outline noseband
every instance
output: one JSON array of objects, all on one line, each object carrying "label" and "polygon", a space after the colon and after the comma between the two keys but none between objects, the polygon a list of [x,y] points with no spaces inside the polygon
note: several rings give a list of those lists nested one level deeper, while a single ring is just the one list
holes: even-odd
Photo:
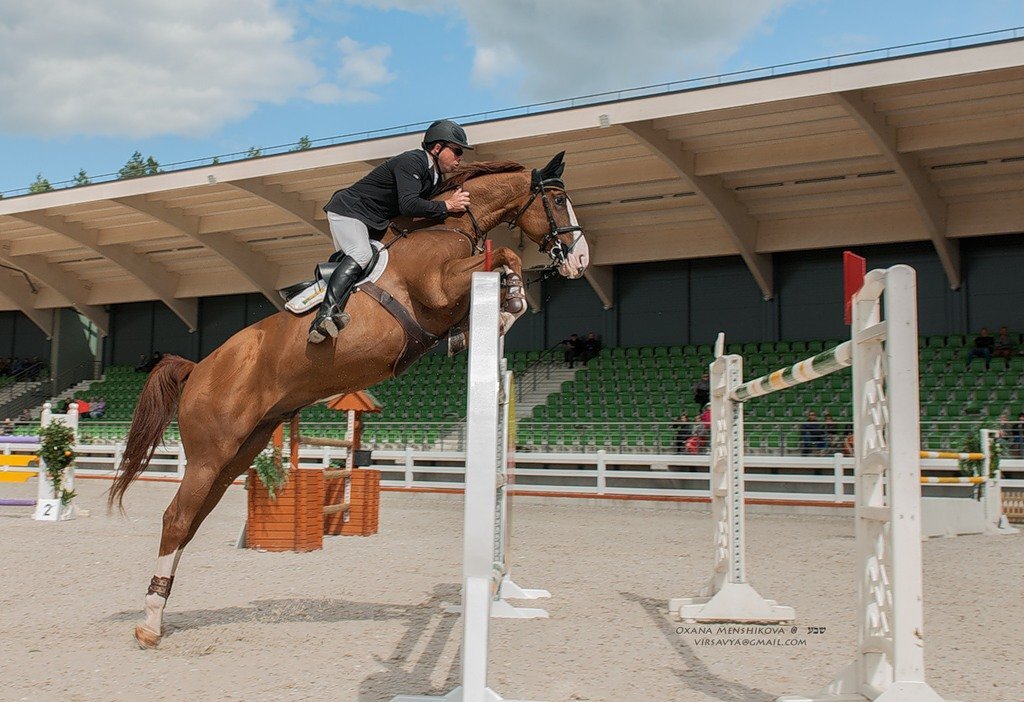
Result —
[{"label": "noseband", "polygon": [[575,225],[560,227],[555,220],[553,210],[547,195],[550,189],[558,189],[568,198],[562,178],[553,177],[545,179],[536,179],[531,188],[531,194],[527,201],[508,222],[509,230],[519,225],[519,221],[536,199],[540,196],[549,226],[549,230],[539,244],[539,251],[549,254],[555,266],[564,262],[579,240],[579,236],[574,237],[572,244],[567,245],[559,239],[560,235],[576,232],[582,232],[582,227]]}]

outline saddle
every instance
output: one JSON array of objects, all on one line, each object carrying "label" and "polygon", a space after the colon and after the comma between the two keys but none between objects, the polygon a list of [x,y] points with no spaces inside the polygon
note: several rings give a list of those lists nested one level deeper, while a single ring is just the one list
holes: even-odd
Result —
[{"label": "saddle", "polygon": [[[376,301],[398,321],[405,333],[406,343],[392,370],[396,376],[403,372],[424,353],[435,345],[441,338],[426,331],[406,308],[388,292],[379,287],[376,283],[386,269],[389,258],[388,251],[380,241],[370,240],[373,256],[367,268],[368,272],[354,287],[353,294],[361,291]],[[336,251],[327,261],[316,266],[314,280],[303,281],[279,290],[279,293],[286,302],[285,308],[293,314],[300,315],[312,310],[322,302],[328,280],[345,254]]]},{"label": "saddle", "polygon": [[[325,292],[327,282],[345,254],[339,251],[334,253],[326,262],[317,264],[314,271],[314,279],[300,282],[279,290],[279,293],[286,303],[286,309],[296,314],[303,314],[321,303]],[[374,282],[380,278],[386,269],[389,259],[388,252],[379,241],[371,240],[372,258],[367,268],[368,272],[356,285],[354,292],[367,282]]]}]

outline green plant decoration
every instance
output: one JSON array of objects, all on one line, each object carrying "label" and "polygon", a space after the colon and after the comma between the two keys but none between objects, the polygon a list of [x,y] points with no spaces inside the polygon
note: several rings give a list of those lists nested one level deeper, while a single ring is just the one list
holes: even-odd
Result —
[{"label": "green plant decoration", "polygon": [[253,467],[261,482],[266,488],[271,499],[276,499],[277,493],[287,481],[288,475],[288,469],[282,462],[282,452],[280,447],[268,447],[255,456]]},{"label": "green plant decoration", "polygon": [[[990,453],[989,475],[984,476],[984,460],[959,460],[959,467],[961,475],[968,476],[980,476],[988,478],[994,477],[998,473],[1002,449],[1002,444],[997,433],[991,442]],[[981,430],[965,434],[960,451],[967,453],[979,453],[983,452],[981,436]],[[988,429],[995,428],[987,423],[983,428]]]},{"label": "green plant decoration", "polygon": [[68,504],[76,495],[74,490],[69,491],[63,487],[64,478],[66,469],[74,463],[75,457],[74,448],[75,434],[73,429],[59,420],[55,420],[40,430],[40,458],[44,462],[47,474],[52,486],[54,496],[59,496],[62,506]]}]

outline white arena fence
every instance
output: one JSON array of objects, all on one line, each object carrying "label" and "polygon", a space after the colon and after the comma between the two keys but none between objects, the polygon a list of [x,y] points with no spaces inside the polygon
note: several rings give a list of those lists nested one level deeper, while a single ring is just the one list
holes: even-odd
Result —
[{"label": "white arena fence", "polygon": [[[581,452],[517,451],[514,455],[517,467],[517,489],[523,492],[541,492],[572,496],[638,496],[707,499],[710,487],[708,454],[688,455],[653,453],[618,453],[600,450]],[[800,504],[809,501],[842,505],[853,504],[853,458],[845,456],[779,456],[746,455],[745,498]],[[409,447],[402,450],[373,450],[371,467],[382,470],[382,485],[390,488],[441,489],[462,489],[464,472],[464,452],[419,450]],[[78,444],[75,468],[78,476],[112,476],[125,447],[121,443]],[[160,447],[142,477],[181,479],[187,459],[179,444]],[[306,465],[329,465],[332,460],[345,459],[345,448],[302,447],[299,460]],[[1024,489],[1024,460],[1004,457],[1000,462],[1003,489]],[[922,471],[928,475],[955,477],[961,475],[956,460],[921,459]],[[963,495],[960,485],[922,485],[923,495]],[[0,453],[37,453],[38,444],[0,444]]]}]

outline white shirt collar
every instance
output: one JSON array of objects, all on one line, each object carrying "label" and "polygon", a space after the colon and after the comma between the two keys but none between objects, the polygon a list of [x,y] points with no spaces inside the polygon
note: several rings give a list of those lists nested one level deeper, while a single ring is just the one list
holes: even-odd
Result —
[{"label": "white shirt collar", "polygon": [[436,158],[432,155],[425,149],[423,149],[432,178],[434,183],[436,183],[438,179],[438,171],[436,163]]}]

